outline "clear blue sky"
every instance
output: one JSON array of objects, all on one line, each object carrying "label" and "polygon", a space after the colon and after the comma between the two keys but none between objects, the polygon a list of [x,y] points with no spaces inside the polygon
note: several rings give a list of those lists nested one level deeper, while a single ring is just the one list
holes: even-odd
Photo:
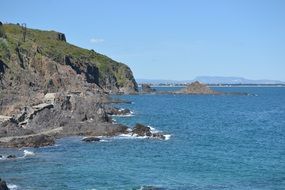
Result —
[{"label": "clear blue sky", "polygon": [[285,81],[285,0],[171,0],[100,0],[29,0],[25,1],[19,0],[6,0],[1,2],[0,20],[6,22],[27,23],[27,27],[60,31],[65,33],[69,42],[85,48],[92,49],[130,66],[136,78],[161,79],[175,79],[179,80],[190,79],[200,75],[223,76],[240,76],[252,79],[276,79]]}]

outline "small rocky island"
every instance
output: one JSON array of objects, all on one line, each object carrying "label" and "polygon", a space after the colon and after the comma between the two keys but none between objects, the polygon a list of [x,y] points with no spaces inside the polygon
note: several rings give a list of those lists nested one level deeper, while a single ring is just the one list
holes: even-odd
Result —
[{"label": "small rocky island", "polygon": [[148,84],[142,84],[141,87],[141,93],[155,93],[156,91],[157,90],[153,88]]},{"label": "small rocky island", "polygon": [[205,84],[201,83],[197,81],[194,82],[188,85],[184,88],[180,90],[173,92],[176,94],[206,94],[213,95],[224,94],[221,92],[215,91],[211,89]]}]

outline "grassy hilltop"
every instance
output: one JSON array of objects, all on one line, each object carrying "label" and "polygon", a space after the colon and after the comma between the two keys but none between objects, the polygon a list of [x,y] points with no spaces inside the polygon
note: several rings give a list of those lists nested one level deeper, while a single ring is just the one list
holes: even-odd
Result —
[{"label": "grassy hilltop", "polygon": [[5,89],[15,87],[25,86],[34,90],[57,91],[63,89],[73,91],[80,90],[84,87],[93,88],[97,87],[103,89],[108,92],[119,93],[132,93],[137,91],[137,84],[129,67],[124,64],[115,61],[104,55],[98,53],[93,50],[89,50],[72,45],[67,42],[64,34],[53,31],[45,31],[26,28],[17,24],[0,24],[0,69],[1,89]]}]

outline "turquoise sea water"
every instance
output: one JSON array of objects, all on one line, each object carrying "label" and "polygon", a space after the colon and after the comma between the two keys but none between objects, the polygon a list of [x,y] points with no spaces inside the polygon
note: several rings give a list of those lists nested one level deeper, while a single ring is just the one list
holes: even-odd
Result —
[{"label": "turquoise sea water", "polygon": [[124,138],[120,137],[106,139],[102,142],[89,144],[81,142],[78,136],[59,140],[55,146],[36,149],[0,149],[0,154],[16,153],[19,157],[23,155],[23,150],[29,150],[34,152],[35,156],[13,160],[0,160],[0,177],[6,180],[10,185],[15,184],[14,189],[37,189],[41,190],[58,189],[90,190],[95,189],[139,189],[145,186],[152,186],[158,189],[205,190],[278,190],[285,189],[285,88],[219,88],[217,90],[247,92],[258,96],[222,96],[200,95],[147,95],[119,96],[124,99],[131,100],[134,104],[120,104],[116,107],[130,108],[134,113],[134,117],[119,117],[115,118],[117,122],[132,126],[137,122],[146,124],[171,135],[170,139],[166,141],[147,139]]}]

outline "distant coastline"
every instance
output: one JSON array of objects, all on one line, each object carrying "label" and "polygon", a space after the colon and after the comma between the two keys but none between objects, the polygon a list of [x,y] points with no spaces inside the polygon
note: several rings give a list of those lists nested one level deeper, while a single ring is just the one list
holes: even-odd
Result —
[{"label": "distant coastline", "polygon": [[161,86],[172,87],[170,86],[184,87],[191,83],[195,81],[200,81],[198,82],[203,83],[211,87],[283,87],[285,86],[285,82],[284,81],[268,79],[261,79],[257,80],[249,79],[241,77],[233,77],[213,76],[199,76],[192,80],[176,80],[154,79],[136,79],[137,83],[140,84],[148,84],[152,86],[156,86],[163,87]]},{"label": "distant coastline", "polygon": [[[229,87],[227,88],[236,87],[246,87],[244,88],[251,87],[285,87],[285,84],[206,84],[210,87]],[[186,84],[156,84],[148,83],[150,86],[155,87],[184,87],[188,85]],[[142,84],[146,84],[144,83],[138,83],[139,87],[141,87]]]}]

